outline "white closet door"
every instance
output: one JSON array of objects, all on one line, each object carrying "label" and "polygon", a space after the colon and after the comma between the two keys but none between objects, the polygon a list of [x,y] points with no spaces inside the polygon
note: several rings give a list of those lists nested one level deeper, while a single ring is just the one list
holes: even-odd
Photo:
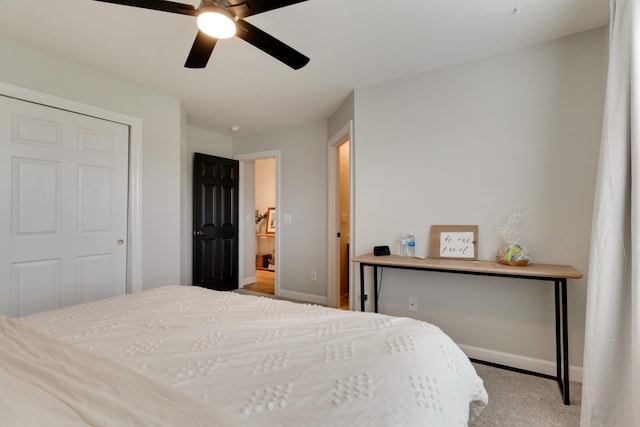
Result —
[{"label": "white closet door", "polygon": [[11,98],[0,96],[0,313],[12,316],[25,316],[36,312],[126,293],[128,157],[128,126]]}]

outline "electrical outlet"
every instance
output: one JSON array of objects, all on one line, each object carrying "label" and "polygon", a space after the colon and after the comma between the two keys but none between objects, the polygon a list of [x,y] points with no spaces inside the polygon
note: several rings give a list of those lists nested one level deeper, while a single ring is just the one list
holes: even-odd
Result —
[{"label": "electrical outlet", "polygon": [[418,308],[418,301],[416,297],[409,297],[408,300],[408,311],[411,312],[417,312]]},{"label": "electrical outlet", "polygon": [[317,280],[317,272],[315,271],[311,271],[311,280]]}]

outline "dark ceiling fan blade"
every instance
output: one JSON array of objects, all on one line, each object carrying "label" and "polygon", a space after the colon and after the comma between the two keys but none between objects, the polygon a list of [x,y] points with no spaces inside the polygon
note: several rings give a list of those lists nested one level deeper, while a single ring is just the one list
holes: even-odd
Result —
[{"label": "dark ceiling fan blade", "polygon": [[206,67],[208,61],[216,44],[217,39],[206,35],[199,30],[195,39],[184,66],[187,68],[202,68]]},{"label": "dark ceiling fan blade", "polygon": [[304,55],[265,32],[243,20],[238,20],[236,24],[237,28],[237,36],[292,68],[296,70],[302,68],[308,63],[310,59]]},{"label": "dark ceiling fan blade", "polygon": [[242,18],[268,11],[284,7],[303,2],[308,0],[245,0],[247,1],[239,0],[229,0],[226,9],[239,18]]},{"label": "dark ceiling fan blade", "polygon": [[163,0],[96,0],[96,1],[129,6],[147,9],[162,11],[166,12],[196,16],[198,12],[196,8],[192,5]]}]

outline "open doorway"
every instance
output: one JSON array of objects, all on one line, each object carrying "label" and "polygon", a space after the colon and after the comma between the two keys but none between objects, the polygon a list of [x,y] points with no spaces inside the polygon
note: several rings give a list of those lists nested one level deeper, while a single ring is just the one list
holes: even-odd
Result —
[{"label": "open doorway", "polygon": [[240,279],[240,288],[245,291],[273,295],[278,295],[279,289],[277,251],[279,237],[275,230],[278,216],[278,209],[279,151],[272,151],[238,156],[234,157],[240,161],[240,183],[241,187],[240,204],[240,214],[243,219],[240,229],[240,260],[239,265]]},{"label": "open doorway", "polygon": [[351,216],[350,209],[349,163],[350,155],[350,145],[348,139],[338,147],[338,156],[339,170],[338,174],[339,224],[339,272],[340,294],[340,308],[349,310],[349,267],[350,261],[349,257],[350,247],[350,220]]},{"label": "open doorway", "polygon": [[351,258],[353,231],[352,221],[353,191],[353,166],[352,154],[353,148],[351,121],[329,140],[329,159],[328,166],[329,192],[328,215],[329,221],[328,234],[328,301],[330,306],[349,310],[352,306],[352,285]]},{"label": "open doorway", "polygon": [[276,236],[274,224],[276,214],[275,157],[256,159],[254,163],[254,219],[256,236],[255,251],[255,272],[256,282],[243,286],[245,290],[273,295],[275,294],[275,269],[276,261],[275,240]]}]

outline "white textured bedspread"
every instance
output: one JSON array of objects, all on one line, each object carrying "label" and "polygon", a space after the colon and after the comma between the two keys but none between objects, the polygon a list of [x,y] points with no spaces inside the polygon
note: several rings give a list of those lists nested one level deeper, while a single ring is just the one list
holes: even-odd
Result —
[{"label": "white textured bedspread", "polygon": [[39,314],[20,319],[24,324],[114,360],[150,378],[173,387],[198,399],[226,409],[232,415],[263,426],[465,426],[471,415],[481,410],[487,403],[487,393],[467,357],[440,329],[426,322],[371,313],[360,313],[186,286],[170,286]]},{"label": "white textured bedspread", "polygon": [[229,413],[141,375],[108,359],[89,353],[78,347],[47,336],[4,316],[0,315],[0,425],[9,427],[44,426],[74,427],[79,426],[155,427],[246,426],[246,421]]}]

